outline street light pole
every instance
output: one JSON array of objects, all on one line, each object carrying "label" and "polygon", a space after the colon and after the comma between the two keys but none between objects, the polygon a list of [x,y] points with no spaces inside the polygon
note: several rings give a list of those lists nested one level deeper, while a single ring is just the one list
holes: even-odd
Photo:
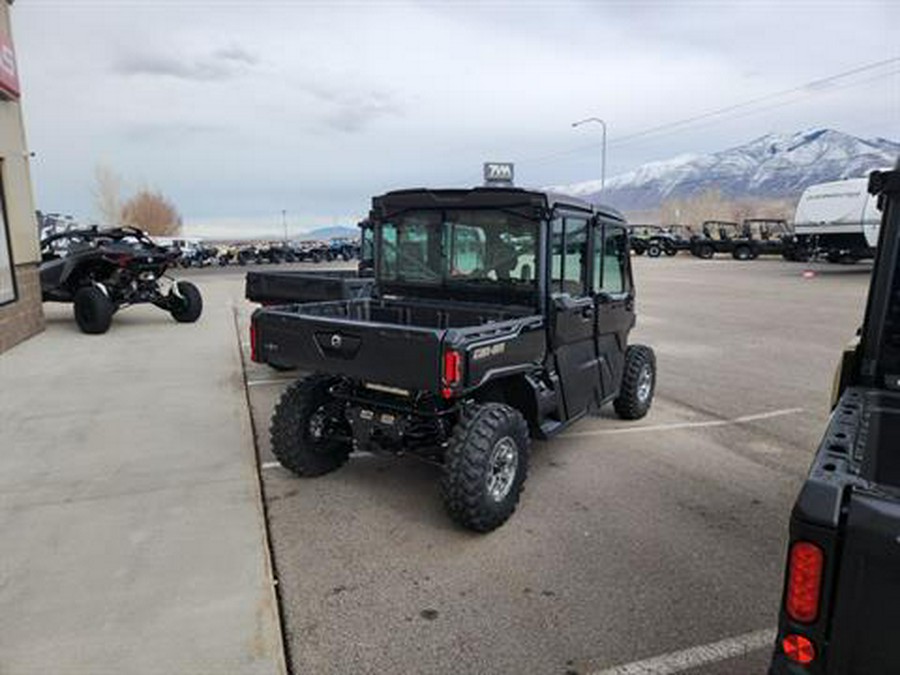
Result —
[{"label": "street light pole", "polygon": [[571,127],[576,127],[589,122],[599,123],[602,127],[602,141],[601,164],[601,193],[605,188],[606,159],[607,151],[607,125],[605,121],[597,117],[591,117],[572,123]]},{"label": "street light pole", "polygon": [[284,235],[284,238],[285,244],[288,240],[287,222],[286,217],[286,209],[282,209],[282,215]]}]

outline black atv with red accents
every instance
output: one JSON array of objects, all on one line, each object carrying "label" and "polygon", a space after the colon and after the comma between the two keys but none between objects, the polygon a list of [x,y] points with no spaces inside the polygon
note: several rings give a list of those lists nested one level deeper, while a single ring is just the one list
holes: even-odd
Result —
[{"label": "black atv with red accents", "polygon": [[180,251],[159,245],[140,229],[129,227],[104,229],[94,228],[64,231],[42,239],[41,246],[40,282],[44,301],[73,303],[76,322],[83,332],[91,334],[106,333],[115,312],[129,305],[150,303],[170,313],[177,322],[194,323],[202,314],[202,297],[196,286],[190,282],[174,280],[167,276],[166,271],[179,257]]},{"label": "black atv with red accents", "polygon": [[463,190],[404,190],[374,198],[370,218],[374,235],[374,283],[367,297],[266,307],[255,311],[251,324],[252,359],[257,362],[293,366],[315,373],[289,387],[276,407],[271,426],[272,451],[284,466],[300,476],[318,476],[340,467],[354,451],[411,453],[443,464],[442,494],[450,515],[461,525],[483,533],[505,523],[516,507],[527,472],[529,438],[549,438],[608,402],[624,420],[644,417],[651,405],[656,381],[655,354],[647,347],[627,344],[635,319],[627,224],[618,212],[553,193],[489,187]]},{"label": "black atv with red accents", "polygon": [[831,419],[791,515],[788,554],[777,638],[769,675],[894,675],[900,672],[900,454],[900,162],[894,171],[871,173],[869,191],[879,197],[883,217],[865,316],[858,340],[846,350],[836,377]]}]

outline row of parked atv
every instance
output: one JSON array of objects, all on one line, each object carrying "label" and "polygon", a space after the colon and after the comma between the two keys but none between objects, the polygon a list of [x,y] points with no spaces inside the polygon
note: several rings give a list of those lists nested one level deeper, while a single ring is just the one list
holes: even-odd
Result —
[{"label": "row of parked atv", "polygon": [[273,264],[304,262],[315,263],[337,261],[349,261],[359,256],[359,242],[349,239],[334,239],[327,242],[296,242],[216,246],[208,245],[183,245],[180,249],[181,253],[175,262],[176,266],[184,268],[194,268],[214,266]]},{"label": "row of parked atv", "polygon": [[717,254],[727,254],[740,261],[753,260],[762,255],[780,255],[788,261],[807,261],[811,255],[792,233],[786,221],[773,219],[745,219],[742,224],[736,222],[712,220],[703,222],[699,229],[688,225],[630,225],[632,251],[637,255],[646,255],[650,257],[673,256],[683,250],[701,259],[711,259]]}]

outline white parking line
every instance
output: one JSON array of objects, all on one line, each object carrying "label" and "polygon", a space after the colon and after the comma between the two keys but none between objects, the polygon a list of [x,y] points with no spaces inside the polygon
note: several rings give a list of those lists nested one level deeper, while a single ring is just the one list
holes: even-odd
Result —
[{"label": "white parking line", "polygon": [[600,671],[594,671],[588,675],[669,675],[682,672],[700,666],[735,658],[772,645],[776,634],[775,629],[766,629],[726,639],[706,645],[702,645],[628,664],[617,666]]},{"label": "white parking line", "polygon": [[731,419],[721,420],[712,420],[640,426],[620,427],[609,429],[598,429],[587,431],[567,433],[562,435],[561,438],[570,438],[661,431],[728,426],[801,413],[806,410],[802,408],[790,408],[743,416]]},{"label": "white parking line", "polygon": [[271,461],[269,462],[263,462],[260,466],[260,470],[267,470],[276,468],[280,468],[282,465],[277,461]]}]

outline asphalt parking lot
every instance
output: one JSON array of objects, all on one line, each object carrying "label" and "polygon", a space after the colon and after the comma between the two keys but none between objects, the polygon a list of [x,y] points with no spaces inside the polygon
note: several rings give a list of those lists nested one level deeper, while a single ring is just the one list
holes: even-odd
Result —
[{"label": "asphalt parking lot", "polygon": [[[271,410],[292,376],[247,362],[245,373],[256,434],[288,654],[294,673],[655,673],[734,674],[764,673],[770,651],[767,632],[776,622],[789,509],[824,427],[834,367],[843,344],[853,335],[862,315],[870,267],[815,265],[816,277],[803,278],[804,265],[768,260],[742,263],[726,260],[703,261],[683,256],[671,259],[635,259],[639,321],[632,340],[653,346],[658,356],[658,388],[652,414],[638,423],[622,423],[609,412],[579,423],[557,440],[535,444],[530,474],[518,513],[496,533],[478,536],[458,529],[445,516],[437,490],[438,469],[411,459],[358,456],[339,472],[314,480],[299,480],[273,462],[267,432]],[[620,666],[659,656],[658,664],[689,663],[693,647],[724,641],[714,649],[740,655],[688,670],[629,670]],[[229,284],[238,305],[239,333],[243,341],[251,305],[241,301],[241,276],[209,270],[203,283]]]}]

